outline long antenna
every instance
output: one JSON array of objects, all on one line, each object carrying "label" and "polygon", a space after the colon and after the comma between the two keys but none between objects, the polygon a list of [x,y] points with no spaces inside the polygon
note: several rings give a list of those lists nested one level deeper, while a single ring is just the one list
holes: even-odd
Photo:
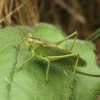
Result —
[{"label": "long antenna", "polygon": [[25,37],[25,33],[19,28],[15,26],[14,27],[21,31],[24,35]]}]

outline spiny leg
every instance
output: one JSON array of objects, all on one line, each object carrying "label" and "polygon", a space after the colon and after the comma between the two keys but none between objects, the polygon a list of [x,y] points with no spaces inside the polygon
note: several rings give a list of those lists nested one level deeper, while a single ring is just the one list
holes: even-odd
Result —
[{"label": "spiny leg", "polygon": [[16,68],[16,69],[20,69],[29,61],[33,58],[34,54],[34,52],[31,57],[29,57],[26,61],[25,60],[23,64],[17,67]]},{"label": "spiny leg", "polygon": [[79,58],[79,54],[78,52],[76,62],[74,66],[74,71],[72,81],[71,85],[72,83],[71,88],[74,89],[76,92],[76,90],[73,85],[75,80],[76,74],[75,76],[76,72],[76,69],[78,64]]},{"label": "spiny leg", "polygon": [[72,44],[70,48],[70,52],[71,51],[74,45],[77,38],[78,33],[77,32],[77,31],[73,33],[62,40],[54,44],[58,45],[70,38],[74,36],[75,36],[74,41],[73,40]]},{"label": "spiny leg", "polygon": [[65,58],[76,56],[79,54],[77,53],[73,54],[71,54],[58,56],[47,56],[46,58],[50,60],[51,61],[53,61]]},{"label": "spiny leg", "polygon": [[[75,78],[75,74],[78,63],[79,59],[79,54],[77,52],[76,54],[72,54],[59,56],[51,56],[45,57],[51,61],[54,61],[60,59],[66,58],[70,57],[77,56],[76,62],[74,66],[73,72],[74,72],[72,80],[72,81],[71,85],[72,83],[71,88],[73,88],[75,90],[73,86],[73,85]],[[66,69],[67,69],[67,68],[66,67]]]}]

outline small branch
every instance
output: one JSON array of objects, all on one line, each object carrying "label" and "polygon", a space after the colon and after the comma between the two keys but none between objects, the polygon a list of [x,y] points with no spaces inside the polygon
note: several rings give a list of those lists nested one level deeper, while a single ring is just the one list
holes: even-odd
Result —
[{"label": "small branch", "polygon": [[14,10],[7,15],[7,16],[0,20],[0,23],[4,21],[5,19],[9,17],[13,14],[24,6],[24,4],[22,4],[19,6]]}]

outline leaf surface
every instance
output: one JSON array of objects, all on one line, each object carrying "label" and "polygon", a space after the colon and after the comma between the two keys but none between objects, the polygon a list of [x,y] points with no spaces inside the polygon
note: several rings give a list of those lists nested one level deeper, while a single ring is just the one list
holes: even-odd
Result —
[{"label": "leaf surface", "polygon": [[[28,51],[26,46],[25,43],[19,47],[16,48],[12,45],[17,44],[24,38],[19,37],[24,35],[23,34],[20,30],[19,30],[13,27],[8,27],[10,28],[1,29],[0,32],[0,84],[1,82],[0,89],[0,100],[53,100],[51,99],[58,100],[63,100],[67,99],[71,97],[72,91],[70,88],[71,78],[71,74],[73,74],[69,72],[69,77],[66,77],[66,76],[62,69],[57,67],[51,66],[50,72],[49,75],[49,81],[47,82],[46,83],[45,78],[47,63],[44,63],[36,58],[36,57],[30,61],[25,64],[22,69],[18,70],[16,70],[16,67],[20,66],[21,64],[31,56],[31,52]],[[26,27],[27,28],[21,28],[25,33],[30,32],[31,29]],[[62,35],[57,33],[58,34],[58,38],[63,38]],[[52,34],[54,34],[53,32]],[[18,35],[20,36],[17,36]]]},{"label": "leaf surface", "polygon": [[[25,35],[19,30],[14,27],[7,27],[9,28],[1,29],[0,32],[0,84],[1,82],[0,89],[0,100],[70,100],[68,99],[75,100],[95,100],[98,96],[100,93],[100,79],[81,75],[77,75],[76,81],[74,85],[75,85],[75,87],[78,91],[78,93],[71,89],[70,86],[72,82],[73,73],[72,72],[67,70],[63,71],[63,68],[56,66],[52,65],[50,68],[49,76],[49,80],[47,83],[45,80],[45,76],[46,72],[47,64],[35,57],[24,65],[22,69],[18,70],[14,69],[18,66],[19,66],[33,54],[29,51],[28,51],[25,43],[16,49],[13,45],[16,44],[20,43],[23,38],[21,38]],[[95,49],[93,44],[92,44],[88,42],[84,42],[78,41],[75,45],[72,52],[75,53],[79,52],[80,56],[86,60],[88,64],[87,67],[81,68],[78,69],[88,73],[100,74],[100,70],[96,64],[95,56],[93,50]],[[20,27],[26,34],[30,32],[32,33],[32,36],[46,40],[50,42],[54,43],[64,38],[61,34],[63,32],[50,25],[46,24],[39,24],[33,28],[25,27]],[[60,45],[61,46],[67,49],[70,48],[70,43],[72,43],[72,41],[68,41],[67,43],[65,42]]]}]

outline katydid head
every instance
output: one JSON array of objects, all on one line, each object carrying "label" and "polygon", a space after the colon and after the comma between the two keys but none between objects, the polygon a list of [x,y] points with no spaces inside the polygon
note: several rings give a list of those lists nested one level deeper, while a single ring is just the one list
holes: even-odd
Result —
[{"label": "katydid head", "polygon": [[31,33],[29,33],[26,37],[26,43],[29,50],[33,50],[31,49],[35,50],[39,47],[41,43],[40,39],[32,37]]}]

